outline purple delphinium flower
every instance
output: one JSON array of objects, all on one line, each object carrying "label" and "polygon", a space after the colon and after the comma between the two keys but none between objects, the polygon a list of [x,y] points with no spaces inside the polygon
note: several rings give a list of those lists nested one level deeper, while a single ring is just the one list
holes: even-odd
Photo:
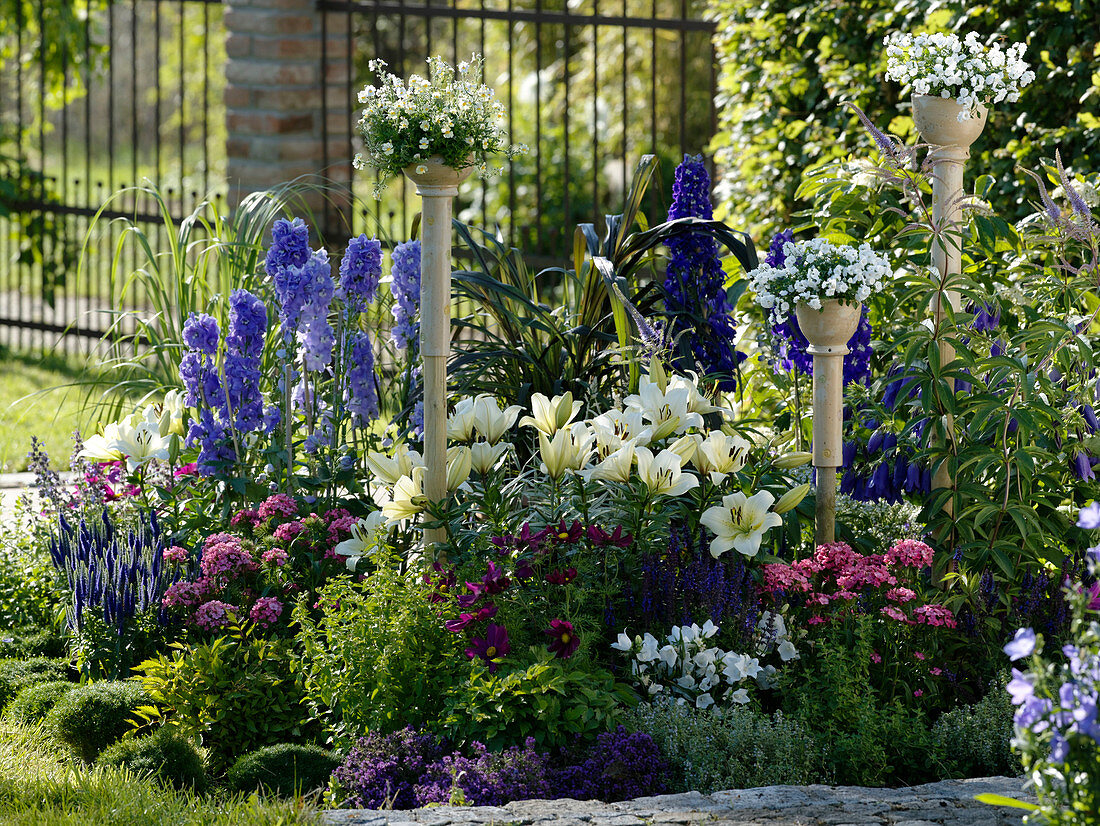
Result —
[{"label": "purple delphinium flower", "polygon": [[364,428],[379,415],[379,406],[375,381],[373,348],[369,333],[365,331],[355,331],[349,336],[348,357],[348,365],[346,381],[346,408],[353,415],[355,427]]},{"label": "purple delphinium flower", "polygon": [[228,410],[222,415],[225,421],[231,421],[238,432],[250,432],[261,429],[264,425],[263,397],[260,388],[262,376],[260,363],[267,329],[267,310],[263,302],[245,289],[233,290],[230,299],[229,329],[226,340],[227,349],[224,366],[225,387]]},{"label": "purple delphinium flower", "polygon": [[189,447],[197,443],[201,446],[196,468],[201,476],[213,476],[223,472],[226,465],[236,461],[236,452],[232,444],[232,438],[226,427],[220,422],[216,420],[212,411],[205,407],[200,409],[198,419],[191,422],[185,443]]},{"label": "purple delphinium flower", "polygon": [[[674,365],[683,369],[699,368],[704,375],[723,375],[718,387],[731,391],[736,383],[732,376],[744,355],[733,348],[736,329],[725,288],[725,276],[714,237],[695,231],[671,239],[666,243],[670,253],[664,284],[664,301],[669,324],[662,338],[676,342],[683,338],[694,358],[689,359],[681,349],[673,359]],[[668,215],[668,221],[691,217],[712,220],[713,212],[710,197],[710,180],[701,156],[686,156],[676,170],[672,203]]]},{"label": "purple delphinium flower", "polygon": [[999,328],[1000,322],[1000,307],[996,304],[987,304],[983,302],[979,305],[972,302],[966,310],[974,314],[970,327],[977,332],[985,332]]},{"label": "purple delphinium flower", "polygon": [[[812,377],[813,356],[808,353],[809,343],[800,329],[796,316],[792,313],[779,323],[769,318],[772,337],[772,344],[776,359],[776,370],[791,371],[795,370]],[[872,351],[870,343],[873,330],[869,322],[868,309],[864,304],[856,331],[848,342],[849,352],[844,358],[843,374],[845,384],[865,382],[870,376],[870,362]],[[773,237],[764,262],[771,267],[782,267],[786,260],[785,245],[794,243],[793,230],[786,230]]]},{"label": "purple delphinium flower", "polygon": [[192,312],[185,323],[183,331],[183,339],[185,346],[209,356],[213,356],[217,353],[220,337],[220,333],[217,321],[211,316],[204,313],[196,314]]},{"label": "purple delphinium flower", "polygon": [[289,267],[302,267],[310,257],[308,228],[300,217],[292,220],[280,219],[275,221],[272,230],[272,243],[268,250],[265,260],[265,270],[270,278],[274,278],[276,272]]},{"label": "purple delphinium flower", "polygon": [[376,239],[369,239],[363,234],[356,238],[350,239],[340,265],[340,290],[341,298],[353,313],[362,312],[375,298],[382,271],[382,256],[381,243]]},{"label": "purple delphinium flower", "polygon": [[206,314],[192,314],[184,324],[183,337],[187,350],[182,356],[179,370],[181,379],[187,391],[185,402],[188,406],[221,410],[224,405],[224,396],[214,360],[220,337],[217,321]]},{"label": "purple delphinium flower", "polygon": [[391,332],[392,340],[398,349],[416,349],[418,345],[419,325],[418,316],[420,300],[421,262],[421,245],[419,239],[397,244],[392,252],[391,289],[394,299],[392,310],[394,322]]}]

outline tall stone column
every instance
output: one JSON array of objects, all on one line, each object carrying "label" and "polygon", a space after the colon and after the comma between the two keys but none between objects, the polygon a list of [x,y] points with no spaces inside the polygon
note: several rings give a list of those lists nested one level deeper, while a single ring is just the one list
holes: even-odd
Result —
[{"label": "tall stone column", "polygon": [[[230,207],[236,207],[247,195],[307,175],[324,175],[345,192],[350,189],[351,127],[353,113],[349,112],[351,70],[347,47],[348,15],[317,11],[314,0],[227,0],[224,17],[227,33],[226,99],[227,137],[227,173]],[[347,238],[338,215],[318,192],[306,199],[329,242],[339,245]]]}]

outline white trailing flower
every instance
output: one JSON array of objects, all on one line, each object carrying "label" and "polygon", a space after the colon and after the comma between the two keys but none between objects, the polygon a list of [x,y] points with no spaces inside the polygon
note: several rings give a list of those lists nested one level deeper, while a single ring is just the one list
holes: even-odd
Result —
[{"label": "white trailing flower", "polygon": [[765,263],[748,273],[749,285],[761,307],[770,310],[773,323],[780,323],[793,313],[798,303],[803,302],[816,309],[821,309],[823,299],[836,299],[861,302],[884,289],[893,277],[887,258],[864,244],[857,248],[847,245],[835,245],[822,238],[784,244],[784,263],[778,268]]},{"label": "white trailing flower", "polygon": [[907,86],[917,95],[930,95],[955,100],[963,109],[958,118],[961,122],[973,116],[978,105],[1018,101],[1022,89],[1035,80],[1035,74],[1022,58],[1026,47],[1024,43],[1013,43],[1006,50],[996,43],[987,46],[981,43],[977,33],[971,32],[960,39],[956,34],[915,34],[896,32],[884,38],[887,56],[886,77]]}]

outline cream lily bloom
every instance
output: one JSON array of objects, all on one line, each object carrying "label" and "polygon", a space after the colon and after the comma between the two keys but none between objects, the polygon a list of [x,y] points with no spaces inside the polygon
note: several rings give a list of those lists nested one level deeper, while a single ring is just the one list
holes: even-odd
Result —
[{"label": "cream lily bloom", "polygon": [[723,497],[721,506],[715,506],[705,510],[699,521],[714,533],[715,537],[710,546],[711,555],[716,558],[733,549],[750,558],[758,553],[763,535],[771,528],[782,525],[782,516],[768,510],[774,502],[774,497],[769,491],[761,491],[748,498],[740,491]]},{"label": "cream lily bloom", "polygon": [[391,525],[405,519],[413,518],[423,512],[428,501],[423,492],[423,479],[425,468],[417,466],[412,468],[410,476],[402,476],[395,482],[392,500],[383,505],[381,512],[387,519],[387,524]]},{"label": "cream lily bloom", "polygon": [[722,483],[728,474],[739,472],[745,465],[752,444],[738,436],[729,435],[721,431],[712,431],[700,444],[692,462],[700,473],[708,476],[713,484],[718,485]]},{"label": "cream lily bloom", "polygon": [[502,440],[504,436],[515,423],[518,416],[523,408],[517,405],[510,406],[502,411],[495,398],[487,394],[482,394],[475,399],[473,409],[473,424],[476,431],[481,437],[491,445],[495,445]]},{"label": "cream lily bloom", "polygon": [[475,419],[475,399],[462,399],[457,402],[453,413],[448,416],[446,433],[448,441],[463,442],[471,442],[473,438]]},{"label": "cream lily bloom", "polygon": [[687,391],[688,397],[688,407],[689,411],[701,414],[719,412],[727,417],[731,417],[730,411],[714,405],[699,391],[697,382],[698,378],[696,373],[690,372],[691,379],[679,375],[675,375],[669,379],[668,384],[669,389],[683,389]]},{"label": "cream lily bloom", "polygon": [[693,461],[699,446],[703,441],[703,437],[698,434],[685,434],[670,444],[667,448],[681,457],[681,466]]},{"label": "cream lily bloom", "polygon": [[629,440],[634,442],[636,446],[643,446],[649,443],[651,430],[645,426],[641,412],[637,410],[623,410],[613,409],[592,418],[589,423],[595,437],[598,455],[605,459],[620,448]]},{"label": "cream lily bloom", "polygon": [[520,426],[532,426],[548,436],[553,436],[560,430],[570,423],[580,410],[582,405],[581,401],[574,401],[570,391],[550,399],[539,393],[532,394],[532,408],[533,416],[526,416],[520,419]]},{"label": "cream lily bloom", "polygon": [[638,448],[636,452],[640,477],[652,495],[678,496],[699,485],[698,479],[694,475],[682,474],[682,458],[671,450],[665,449],[655,456],[648,448]]},{"label": "cream lily bloom", "polygon": [[85,440],[83,447],[78,455],[96,462],[107,462],[116,461],[126,458],[119,448],[119,431],[120,423],[112,422],[105,426],[102,434],[96,434]]},{"label": "cream lily bloom", "polygon": [[185,435],[184,418],[186,409],[184,404],[185,394],[179,390],[171,390],[166,393],[160,406],[159,430],[161,436],[166,437],[173,434],[183,437]]},{"label": "cream lily bloom", "polygon": [[659,385],[650,381],[648,377],[642,377],[639,386],[639,393],[628,397],[625,404],[630,408],[640,411],[644,419],[652,425],[651,441],[656,441],[673,434],[682,434],[692,427],[700,427],[704,424],[701,414],[689,411],[689,396],[687,387],[668,387],[667,391],[662,391]]},{"label": "cream lily bloom", "polygon": [[539,434],[540,454],[543,462],[541,470],[557,482],[566,472],[579,470],[586,465],[592,453],[593,436],[584,423],[572,423],[555,432],[552,439],[540,429]]},{"label": "cream lily bloom", "polygon": [[159,434],[159,422],[140,421],[135,425],[119,423],[117,427],[117,435],[113,445],[126,459],[128,471],[132,473],[138,468],[154,459],[166,461],[170,454],[170,442]]},{"label": "cream lily bloom", "polygon": [[385,517],[381,511],[374,511],[368,517],[360,519],[351,527],[352,537],[339,543],[333,549],[334,553],[347,557],[346,563],[349,570],[354,571],[359,560],[377,540],[378,534],[386,523]]},{"label": "cream lily bloom", "polygon": [[470,474],[472,466],[472,453],[469,447],[463,446],[453,446],[447,450],[447,462],[446,483],[448,492],[452,492],[464,485]]},{"label": "cream lily bloom", "polygon": [[783,514],[798,506],[808,493],[810,488],[809,483],[805,483],[794,488],[782,495],[776,504],[773,509],[775,513]]},{"label": "cream lily bloom", "polygon": [[390,486],[395,485],[401,477],[411,477],[413,467],[424,467],[424,461],[418,452],[410,449],[407,444],[399,444],[395,450],[392,457],[380,452],[370,452],[366,457],[367,466],[376,479]]},{"label": "cream lily bloom", "polygon": [[508,444],[502,442],[494,445],[487,442],[476,442],[470,445],[472,470],[483,475],[489,473],[496,464],[501,455],[507,450]]},{"label": "cream lily bloom", "polygon": [[612,453],[596,466],[581,473],[587,481],[598,480],[620,482],[624,483],[629,481],[632,475],[636,449],[634,440],[627,440],[620,448]]}]

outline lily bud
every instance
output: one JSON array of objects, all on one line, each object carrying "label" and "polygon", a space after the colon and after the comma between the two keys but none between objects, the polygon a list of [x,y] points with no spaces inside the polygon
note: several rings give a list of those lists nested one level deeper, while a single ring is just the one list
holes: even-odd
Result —
[{"label": "lily bud", "polygon": [[804,465],[808,463],[812,460],[812,453],[804,451],[795,451],[780,456],[775,459],[773,463],[775,467],[783,469],[790,469]]},{"label": "lily bud", "polygon": [[775,513],[783,514],[797,507],[809,492],[810,485],[807,483],[796,487],[784,494],[778,501],[773,509]]},{"label": "lily bud", "polygon": [[650,363],[649,375],[649,379],[652,383],[656,384],[662,393],[667,392],[668,378],[658,358],[654,360]]}]

